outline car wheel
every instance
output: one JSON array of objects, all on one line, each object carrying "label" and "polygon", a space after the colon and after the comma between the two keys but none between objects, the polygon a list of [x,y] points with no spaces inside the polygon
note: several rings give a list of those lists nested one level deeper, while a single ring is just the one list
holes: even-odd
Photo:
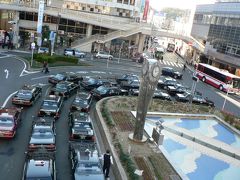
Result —
[{"label": "car wheel", "polygon": [[84,58],[84,56],[82,55],[80,55],[80,58]]},{"label": "car wheel", "polygon": [[176,80],[178,76],[176,75],[174,75],[174,77]]},{"label": "car wheel", "polygon": [[205,82],[206,80],[205,76],[204,78],[203,76],[202,81]]},{"label": "car wheel", "polygon": [[100,56],[97,56],[98,59],[100,59]]},{"label": "car wheel", "polygon": [[109,60],[112,60],[114,58],[110,57],[109,56]]},{"label": "car wheel", "polygon": [[219,87],[220,92],[221,91],[223,91],[223,86],[221,84]]}]

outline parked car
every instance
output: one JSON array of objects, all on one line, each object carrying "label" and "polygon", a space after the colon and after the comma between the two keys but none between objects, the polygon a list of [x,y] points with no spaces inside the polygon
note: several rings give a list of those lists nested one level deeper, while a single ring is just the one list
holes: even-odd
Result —
[{"label": "parked car", "polygon": [[69,114],[69,122],[70,136],[70,140],[77,141],[95,141],[94,130],[93,132],[93,127],[88,114],[83,112],[75,111]]},{"label": "parked car", "polygon": [[70,157],[72,164],[72,168],[73,176],[75,180],[82,180],[80,179],[87,180],[103,180],[105,179],[100,161],[99,154],[96,148],[96,147],[95,143],[81,143],[71,142],[70,145]]},{"label": "parked car", "polygon": [[162,75],[167,76],[174,77],[172,78],[178,79],[182,79],[182,75],[183,77],[182,73],[179,72],[174,70],[173,68],[169,67],[163,67],[162,70]]},{"label": "parked car", "polygon": [[99,100],[105,97],[113,96],[124,95],[128,95],[128,91],[117,86],[112,86],[104,85],[102,86],[101,86],[93,90],[92,93],[95,99]]},{"label": "parked car", "polygon": [[101,59],[101,58],[106,59],[112,60],[113,58],[113,56],[106,52],[100,51],[95,55],[96,58]]},{"label": "parked car", "polygon": [[168,89],[166,88],[170,86],[174,86],[179,83],[174,79],[170,77],[166,77],[163,79],[159,79],[157,87],[158,85],[159,88],[166,89]]},{"label": "parked car", "polygon": [[177,94],[182,94],[186,92],[190,92],[191,90],[187,87],[184,86],[180,84],[176,84],[173,86],[167,86],[167,89],[166,87],[168,94],[172,95],[170,96],[175,96]]},{"label": "parked car", "polygon": [[0,138],[13,138],[15,136],[17,128],[20,122],[21,118],[21,109],[14,107],[10,108],[6,108],[0,109]]},{"label": "parked car", "polygon": [[61,72],[63,73],[59,73],[48,78],[48,82],[55,85],[56,84],[62,81],[66,81],[73,82],[76,84],[80,84],[78,83],[83,80],[83,77],[75,73],[71,72]]},{"label": "parked car", "polygon": [[42,117],[45,116],[51,116],[55,118],[56,119],[58,119],[60,117],[60,113],[63,103],[63,98],[60,96],[50,95],[46,97],[43,101],[40,108],[39,113],[38,111],[38,116]]},{"label": "parked car", "polygon": [[[192,103],[196,104],[200,104],[209,106],[213,107],[215,106],[214,102],[208,99],[209,98],[204,98],[201,94],[197,93],[196,92],[193,96],[192,101]],[[176,94],[176,100],[182,102],[189,102],[191,97],[191,93],[189,92],[185,92],[187,93],[180,94]]]},{"label": "parked car", "polygon": [[49,48],[45,47],[39,47],[38,52],[38,54],[48,54],[49,52]]},{"label": "parked car", "polygon": [[79,85],[72,82],[64,81],[57,83],[55,87],[52,87],[50,91],[50,95],[54,95],[61,96],[64,98],[68,98],[70,96],[74,94],[78,91],[79,87]]},{"label": "parked car", "polygon": [[12,104],[19,105],[24,105],[29,106],[33,105],[36,100],[41,97],[42,92],[42,88],[38,86],[25,85],[13,96],[12,100]]},{"label": "parked car", "polygon": [[129,81],[124,81],[120,83],[120,87],[123,89],[127,90],[128,91],[131,89],[139,89],[140,85],[140,80],[127,80]]},{"label": "parked car", "polygon": [[81,58],[83,58],[87,55],[85,53],[80,51],[80,50],[69,48],[65,49],[64,50],[64,55],[67,56],[73,56]]},{"label": "parked car", "polygon": [[98,88],[98,87],[103,85],[106,84],[111,84],[111,82],[107,80],[94,78],[88,78],[84,79],[81,83],[80,81],[80,86],[84,88],[86,90],[93,90],[94,88]]},{"label": "parked car", "polygon": [[55,141],[55,131],[54,122],[51,118],[47,117],[43,118],[38,118],[33,121],[32,130],[31,136],[29,144],[28,151],[35,151],[41,148],[45,148],[48,151],[54,151],[56,150]]},{"label": "parked car", "polygon": [[32,179],[39,180],[56,180],[56,171],[55,156],[54,152],[38,151],[34,152],[28,152],[27,155],[26,160],[24,164],[24,166],[22,180],[34,180]]},{"label": "parked car", "polygon": [[139,95],[139,91],[141,90],[137,89],[129,89],[129,95],[136,96],[138,96]]},{"label": "parked car", "polygon": [[171,101],[171,98],[169,94],[167,93],[165,93],[158,89],[156,89],[153,95],[153,98],[167,100]]},{"label": "parked car", "polygon": [[92,97],[93,97],[91,93],[87,92],[86,92],[80,91],[82,92],[78,92],[71,106],[71,110],[73,111],[76,110],[84,112],[88,112],[90,109],[90,108],[92,101]]},{"label": "parked car", "polygon": [[121,76],[116,78],[117,85],[118,84],[119,84],[124,81],[133,80],[139,80],[139,77],[137,75],[131,74],[124,74]]}]

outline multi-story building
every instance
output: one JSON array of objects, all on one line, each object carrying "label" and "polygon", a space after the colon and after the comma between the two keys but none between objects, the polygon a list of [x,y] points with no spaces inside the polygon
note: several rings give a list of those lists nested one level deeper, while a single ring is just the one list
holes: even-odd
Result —
[{"label": "multi-story building", "polygon": [[192,36],[201,41],[205,44],[205,50],[203,55],[201,56],[200,61],[211,64],[220,68],[229,70],[230,72],[240,76],[240,0],[219,0],[214,4],[197,5],[196,9],[191,34]]},{"label": "multi-story building", "polygon": [[[43,20],[43,25],[47,25],[51,31],[58,31],[58,41],[63,40],[68,44],[69,39],[74,40],[82,38],[90,37],[97,34],[104,35],[119,30],[128,30],[135,29],[140,17],[140,11],[142,4],[142,0],[65,0],[61,1],[55,0],[45,0],[45,4]],[[33,41],[34,36],[38,36],[36,30],[38,18],[38,6],[39,0],[0,0],[0,6],[6,6],[7,9],[0,8],[0,30],[8,30],[13,27],[16,39],[19,43],[19,45],[28,44],[29,46],[29,41]],[[124,37],[119,40],[114,40],[111,44],[117,44],[118,49],[122,45],[122,49],[126,49],[128,52],[128,47],[137,44],[139,37],[137,30],[136,33],[132,33],[128,36]],[[88,51],[95,48],[97,42],[95,42],[84,49]],[[108,49],[112,47],[108,43]]]}]

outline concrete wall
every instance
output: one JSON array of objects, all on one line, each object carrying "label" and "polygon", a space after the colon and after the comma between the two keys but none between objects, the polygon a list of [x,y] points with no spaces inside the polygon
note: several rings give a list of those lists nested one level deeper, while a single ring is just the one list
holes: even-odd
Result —
[{"label": "concrete wall", "polygon": [[210,26],[211,25],[201,24],[193,24],[192,26],[191,35],[196,38],[199,39],[206,40],[207,38]]}]

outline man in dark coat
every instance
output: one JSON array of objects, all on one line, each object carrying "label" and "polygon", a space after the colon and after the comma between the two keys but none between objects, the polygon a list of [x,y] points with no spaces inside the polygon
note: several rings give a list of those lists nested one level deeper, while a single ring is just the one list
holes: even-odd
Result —
[{"label": "man in dark coat", "polygon": [[103,156],[103,172],[105,176],[105,178],[109,178],[109,173],[110,167],[113,162],[112,163],[112,158],[110,154],[110,151],[108,150],[106,150],[106,152]]}]

